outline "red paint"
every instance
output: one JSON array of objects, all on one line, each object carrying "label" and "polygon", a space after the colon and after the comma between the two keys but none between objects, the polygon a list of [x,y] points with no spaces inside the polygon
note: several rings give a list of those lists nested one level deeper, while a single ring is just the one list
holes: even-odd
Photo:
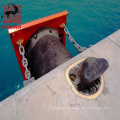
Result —
[{"label": "red paint", "polygon": [[69,12],[65,11],[63,12],[56,14],[40,19],[24,24],[21,25],[21,28],[16,30],[15,28],[14,31],[15,32],[10,32],[10,28],[9,30],[9,34],[14,48],[16,55],[17,58],[22,72],[24,79],[25,81],[25,74],[24,76],[25,69],[22,64],[22,57],[19,52],[19,48],[17,44],[16,44],[18,41],[20,39],[24,41],[23,44],[24,48],[28,40],[32,35],[34,32],[41,28],[46,26],[47,27],[52,27],[59,31],[60,34],[63,34],[62,38],[64,47],[65,45],[65,40],[66,36],[64,31],[63,29],[59,27],[62,23],[65,23],[66,26],[66,21],[68,13]]}]

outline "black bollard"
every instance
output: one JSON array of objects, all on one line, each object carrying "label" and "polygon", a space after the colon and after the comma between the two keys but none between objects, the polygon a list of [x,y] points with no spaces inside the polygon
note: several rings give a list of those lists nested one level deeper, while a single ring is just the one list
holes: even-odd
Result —
[{"label": "black bollard", "polygon": [[98,84],[99,84],[99,80],[96,79],[99,79],[102,74],[108,69],[109,65],[109,64],[106,59],[102,58],[88,57],[90,58],[85,59],[82,65],[82,69],[80,74],[81,80],[81,85],[87,88],[89,88],[93,86],[95,84],[93,83]]}]

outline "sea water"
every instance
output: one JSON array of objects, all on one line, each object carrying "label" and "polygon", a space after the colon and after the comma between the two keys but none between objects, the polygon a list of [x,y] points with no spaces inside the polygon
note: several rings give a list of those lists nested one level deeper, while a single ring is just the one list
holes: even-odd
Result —
[{"label": "sea water", "polygon": [[[88,47],[89,45],[93,45],[114,32],[120,28],[120,0],[28,0],[21,0],[23,1],[15,0],[7,0],[5,1],[1,0],[0,3],[0,16],[4,15],[3,14],[3,11],[2,6],[10,3],[14,3],[18,5],[21,5],[21,20],[22,24],[31,21],[47,16],[66,10],[67,10],[69,14],[67,20],[67,27],[69,30],[71,34],[78,44],[83,47]],[[22,74],[20,70],[14,50],[9,36],[8,33],[7,29],[2,29],[2,27],[3,23],[0,23],[0,101],[1,101],[14,93],[23,87],[23,79]],[[66,47],[69,52],[74,56],[78,55],[76,48],[73,47],[67,37],[66,42]]]}]

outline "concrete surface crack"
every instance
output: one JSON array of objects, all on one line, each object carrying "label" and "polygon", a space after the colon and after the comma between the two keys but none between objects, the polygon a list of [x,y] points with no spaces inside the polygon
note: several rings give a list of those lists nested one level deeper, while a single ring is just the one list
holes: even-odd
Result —
[{"label": "concrete surface crack", "polygon": [[47,84],[47,88],[52,92],[52,95],[56,94],[56,92],[54,92]]}]

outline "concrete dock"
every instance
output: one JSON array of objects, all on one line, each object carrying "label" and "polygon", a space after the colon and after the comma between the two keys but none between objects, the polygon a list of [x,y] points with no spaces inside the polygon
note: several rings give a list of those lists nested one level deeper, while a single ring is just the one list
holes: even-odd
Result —
[{"label": "concrete dock", "polygon": [[[0,120],[120,120],[120,65],[120,30],[119,30],[114,33],[93,46],[82,53],[71,59],[65,63],[61,65],[47,74],[40,78],[36,81],[32,83],[15,93],[15,94],[0,102]],[[93,99],[89,99],[83,98],[74,93],[68,83],[65,76],[65,72],[68,67],[72,64],[81,59],[86,57],[90,57],[105,58],[109,63],[109,67],[107,71],[103,74],[104,84],[103,90],[102,92],[97,98]]]}]

